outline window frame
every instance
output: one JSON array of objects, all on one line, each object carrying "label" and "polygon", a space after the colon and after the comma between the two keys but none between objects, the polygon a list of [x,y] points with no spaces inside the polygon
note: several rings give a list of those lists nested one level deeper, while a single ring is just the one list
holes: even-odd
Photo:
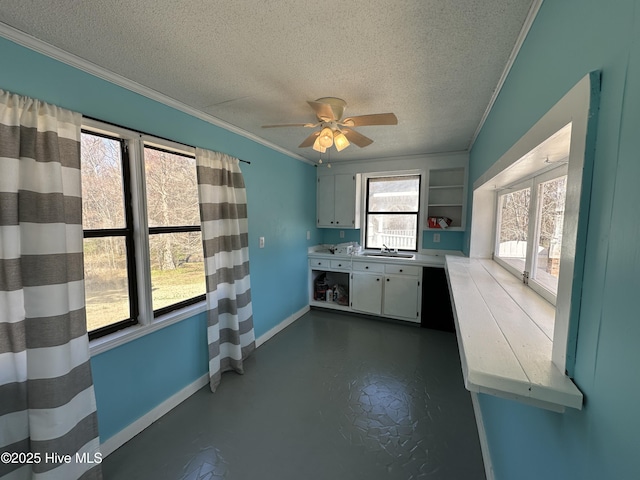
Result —
[{"label": "window frame", "polygon": [[89,130],[82,127],[81,133],[117,141],[120,146],[120,158],[122,177],[123,203],[125,226],[120,228],[83,229],[83,239],[94,238],[108,238],[112,237],[121,238],[125,240],[128,287],[129,318],[123,319],[117,322],[88,332],[89,341],[137,324],[139,315],[139,308],[137,290],[137,268],[135,260],[135,247],[132,202],[131,201],[131,176],[129,156],[129,146],[125,139],[104,133]]},{"label": "window frame", "polygon": [[[157,310],[154,314],[152,302],[149,239],[150,232],[146,210],[146,186],[144,164],[144,147],[150,147],[164,150],[170,153],[195,157],[195,148],[165,139],[141,133],[97,120],[84,117],[82,121],[82,131],[94,135],[121,140],[126,147],[127,159],[128,191],[125,195],[125,209],[128,201],[133,229],[131,233],[134,254],[131,260],[135,273],[135,294],[129,299],[137,302],[137,318],[133,318],[125,324],[119,321],[119,328],[104,327],[89,334],[91,355],[95,355],[206,311],[206,293]],[[201,225],[180,227],[192,231],[200,231]],[[160,230],[166,227],[152,227]],[[123,178],[125,169],[123,165]]]},{"label": "window frame", "polygon": [[[568,157],[559,161],[552,168],[537,172],[520,180],[511,185],[496,191],[495,221],[493,259],[505,269],[515,276],[520,278],[529,287],[546,300],[555,306],[557,301],[557,288],[555,293],[546,288],[541,282],[536,279],[534,264],[537,259],[536,249],[539,230],[539,222],[541,214],[541,205],[539,199],[539,188],[542,184],[567,175],[568,171]],[[501,200],[506,194],[530,188],[530,196],[528,216],[527,244],[524,270],[520,270],[500,257],[498,253],[500,244],[499,240],[501,223]]]},{"label": "window frame", "polygon": [[[201,232],[201,224],[196,225],[166,226],[160,226],[152,227],[148,226],[148,217],[146,217],[147,221],[147,242],[151,235],[158,235],[174,233],[184,233]],[[153,316],[156,318],[171,312],[196,303],[206,300],[206,293],[194,297],[190,298],[173,304],[153,310]],[[195,159],[195,152],[191,154],[161,146],[156,143],[148,141],[142,141],[142,158],[143,168],[145,160],[144,152],[147,148],[161,152]],[[146,195],[146,181],[145,184],[145,215],[147,214]]]},{"label": "window frame", "polygon": [[[423,172],[409,171],[411,172],[375,173],[369,174],[365,176],[366,186],[364,194],[363,227],[362,241],[364,248],[370,250],[379,248],[368,246],[368,237],[367,232],[369,215],[416,215],[416,220],[415,249],[396,249],[399,251],[413,252],[417,253],[421,249],[422,233],[422,228],[423,196],[422,192],[424,176]],[[369,207],[369,189],[371,180],[392,177],[418,177],[418,211],[386,212],[370,212]]]},{"label": "window frame", "polygon": [[542,166],[549,157],[553,158],[557,152],[553,149],[546,149],[545,144],[550,140],[566,134],[570,144],[563,230],[563,241],[561,257],[561,272],[559,280],[552,344],[552,361],[560,371],[573,377],[577,348],[577,335],[580,319],[582,300],[582,279],[585,266],[587,232],[591,195],[591,181],[593,173],[599,107],[601,71],[592,71],[587,74],[563,96],[482,174],[473,183],[472,199],[473,211],[470,221],[471,228],[467,243],[470,258],[491,258],[495,217],[495,186],[507,184],[503,180],[515,172],[522,172],[530,167]]}]

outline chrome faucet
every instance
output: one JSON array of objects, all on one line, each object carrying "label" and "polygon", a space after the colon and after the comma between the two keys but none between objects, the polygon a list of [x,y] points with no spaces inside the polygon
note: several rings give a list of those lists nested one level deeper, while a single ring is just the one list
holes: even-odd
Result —
[{"label": "chrome faucet", "polygon": [[382,246],[381,252],[384,253],[386,251],[387,253],[391,253],[391,251],[388,246],[387,247],[384,243]]}]

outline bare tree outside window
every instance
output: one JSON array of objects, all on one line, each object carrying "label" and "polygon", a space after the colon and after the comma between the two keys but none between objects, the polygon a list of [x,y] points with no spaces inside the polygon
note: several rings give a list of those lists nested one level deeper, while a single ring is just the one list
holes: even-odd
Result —
[{"label": "bare tree outside window", "polygon": [[[495,252],[496,258],[515,268],[519,272],[529,272],[528,281],[532,281],[556,296],[559,275],[566,191],[566,175],[553,176],[546,174],[529,180],[530,187],[499,195],[498,239]],[[532,191],[535,192],[536,202],[532,205]],[[534,228],[529,228],[531,223]]]},{"label": "bare tree outside window", "polygon": [[536,256],[535,278],[546,288],[555,293],[557,289],[560,265],[560,260],[566,191],[567,175],[539,184],[539,194],[540,208]]},{"label": "bare tree outside window", "polygon": [[510,193],[501,196],[500,207],[500,219],[498,255],[501,259],[518,269],[524,272],[527,253],[529,212],[531,188],[527,188]]},{"label": "bare tree outside window", "polygon": [[144,158],[151,269],[153,310],[157,311],[167,307],[205,294],[205,278],[201,235],[195,158],[150,147],[144,147]]},{"label": "bare tree outside window", "polygon": [[[81,163],[84,243],[85,284],[87,325],[91,338],[137,323],[139,311],[133,222],[132,189],[129,159],[128,140],[83,130],[81,138]],[[154,316],[203,299],[205,292],[205,280],[195,161],[194,157],[149,147],[144,147],[145,184],[142,193],[145,197],[149,236],[137,236],[137,241],[148,242],[152,289],[151,296]]]},{"label": "bare tree outside window", "polygon": [[127,229],[124,197],[122,144],[120,140],[83,132],[81,136],[81,165],[84,242],[84,261],[87,328],[90,332],[130,319],[133,315],[130,302],[130,277],[127,261]]}]

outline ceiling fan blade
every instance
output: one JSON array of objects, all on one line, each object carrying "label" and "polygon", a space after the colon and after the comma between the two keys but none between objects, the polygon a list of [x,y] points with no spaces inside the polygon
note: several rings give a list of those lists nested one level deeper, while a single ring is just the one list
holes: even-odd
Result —
[{"label": "ceiling fan blade", "polygon": [[308,101],[307,103],[309,104],[316,114],[317,117],[323,121],[328,122],[337,120],[334,110],[330,104],[314,101]]},{"label": "ceiling fan blade", "polygon": [[353,130],[347,128],[343,128],[342,131],[349,141],[362,148],[367,146],[373,143],[373,140]]},{"label": "ceiling fan blade", "polygon": [[299,148],[304,148],[312,146],[320,133],[321,132],[317,131],[315,132],[314,132],[305,139],[299,146]]},{"label": "ceiling fan blade", "polygon": [[270,128],[289,127],[304,127],[311,128],[317,126],[317,124],[307,123],[293,123],[291,124],[278,124],[264,125],[260,128]]},{"label": "ceiling fan blade", "polygon": [[394,113],[383,113],[381,114],[373,114],[350,117],[346,118],[341,124],[352,127],[384,125],[397,125],[398,120]]}]

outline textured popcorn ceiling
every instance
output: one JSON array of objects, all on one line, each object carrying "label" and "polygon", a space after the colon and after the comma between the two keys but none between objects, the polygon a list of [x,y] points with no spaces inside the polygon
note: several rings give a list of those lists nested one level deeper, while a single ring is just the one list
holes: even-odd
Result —
[{"label": "textured popcorn ceiling", "polygon": [[1,22],[185,104],[238,127],[298,155],[317,161],[318,153],[297,147],[312,130],[304,128],[261,129],[262,124],[312,122],[316,119],[306,101],[326,96],[342,97],[348,103],[345,115],[395,112],[399,125],[360,127],[357,131],[374,139],[374,144],[362,149],[354,145],[339,153],[332,151],[333,159],[350,160],[467,150],[485,112],[529,11],[532,0],[369,0],[363,1],[255,0],[251,1],[195,0],[102,0],[98,1],[56,0],[45,1],[1,0],[0,11]]}]

